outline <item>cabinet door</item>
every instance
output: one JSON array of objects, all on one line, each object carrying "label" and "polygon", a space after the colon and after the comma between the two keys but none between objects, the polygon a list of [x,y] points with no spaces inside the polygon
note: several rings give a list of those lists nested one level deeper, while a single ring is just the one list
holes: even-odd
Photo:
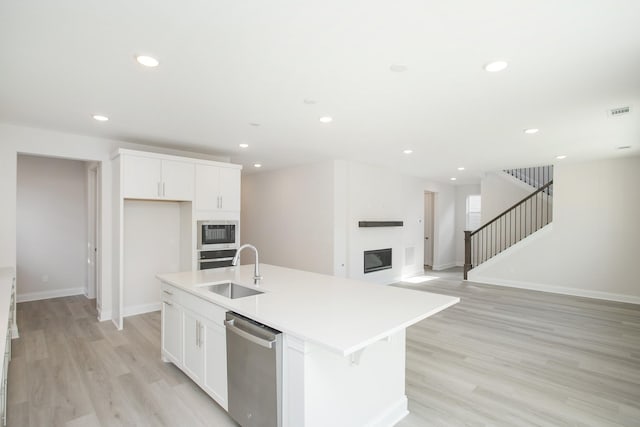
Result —
[{"label": "cabinet door", "polygon": [[133,156],[129,155],[122,155],[123,169],[123,198],[150,199],[158,199],[161,195],[161,160],[157,159]]},{"label": "cabinet door", "polygon": [[204,340],[203,325],[199,317],[194,315],[185,309],[183,312],[183,332],[184,364],[185,371],[197,382],[201,383],[204,375]]},{"label": "cabinet door", "polygon": [[227,411],[227,371],[226,348],[226,339],[225,328],[221,325],[208,321],[205,325],[206,332],[205,343],[205,390]]},{"label": "cabinet door", "polygon": [[162,337],[161,335],[162,343],[163,356],[177,365],[182,366],[182,310],[172,302],[163,301],[162,306]]},{"label": "cabinet door", "polygon": [[194,197],[194,165],[191,163],[176,161],[162,160],[162,197],[165,199],[191,201]]},{"label": "cabinet door", "polygon": [[219,208],[220,168],[213,166],[197,164],[195,168],[195,200],[196,210],[218,210]]},{"label": "cabinet door", "polygon": [[239,169],[229,168],[220,168],[220,185],[219,189],[220,197],[220,209],[226,211],[233,211],[240,212],[241,179],[241,173]]}]

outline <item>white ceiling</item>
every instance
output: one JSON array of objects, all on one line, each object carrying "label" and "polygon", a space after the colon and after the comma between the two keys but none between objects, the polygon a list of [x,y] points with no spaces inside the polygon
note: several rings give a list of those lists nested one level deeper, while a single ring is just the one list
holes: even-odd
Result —
[{"label": "white ceiling", "polygon": [[[104,0],[3,0],[0,5],[0,121],[231,156],[232,160],[249,167],[259,160],[265,170],[333,158],[344,158],[391,167],[412,175],[445,181],[457,175],[458,183],[473,182],[485,170],[552,163],[556,155],[565,153],[567,162],[640,153],[640,0],[433,1],[425,0],[300,1],[288,0]],[[134,54],[153,54],[162,64],[153,70],[135,63]],[[482,66],[495,59],[507,59],[510,68],[500,73],[487,73]],[[608,119],[606,109],[632,105],[631,115]],[[101,124],[90,117],[98,112],[112,118]],[[391,64],[406,65],[407,72],[390,72]],[[317,120],[326,114],[335,118],[332,124],[322,124]],[[540,128],[537,135],[524,135],[523,128]],[[237,147],[242,141],[251,145],[245,151]],[[632,145],[630,150],[615,150],[621,145]],[[406,147],[415,151],[410,156],[402,153]],[[305,98],[317,101],[313,106],[304,103]]]}]

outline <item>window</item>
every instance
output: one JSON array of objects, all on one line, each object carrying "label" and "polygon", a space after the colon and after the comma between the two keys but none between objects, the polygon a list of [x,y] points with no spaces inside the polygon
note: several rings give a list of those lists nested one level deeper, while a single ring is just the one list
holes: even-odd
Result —
[{"label": "window", "polygon": [[468,195],[466,201],[466,230],[475,230],[480,227],[481,223],[481,195]]}]

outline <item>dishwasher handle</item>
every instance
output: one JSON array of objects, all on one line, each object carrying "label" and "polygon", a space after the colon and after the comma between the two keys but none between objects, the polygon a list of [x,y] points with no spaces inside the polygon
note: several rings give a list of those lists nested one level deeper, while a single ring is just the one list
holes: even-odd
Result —
[{"label": "dishwasher handle", "polygon": [[227,331],[232,332],[254,343],[266,348],[271,349],[276,341],[275,339],[271,340],[267,340],[263,339],[241,329],[234,325],[234,319],[230,320],[225,320],[224,323],[226,327]]}]

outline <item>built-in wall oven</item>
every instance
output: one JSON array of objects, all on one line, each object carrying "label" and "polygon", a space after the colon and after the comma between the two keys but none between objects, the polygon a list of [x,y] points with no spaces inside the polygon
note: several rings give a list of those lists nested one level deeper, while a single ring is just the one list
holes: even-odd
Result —
[{"label": "built-in wall oven", "polygon": [[225,267],[228,267],[232,265],[232,260],[236,253],[237,249],[228,249],[224,250],[198,251],[198,269],[201,270]]},{"label": "built-in wall oven", "polygon": [[231,266],[232,260],[236,253],[239,243],[239,232],[238,221],[216,220],[209,220],[205,221],[197,221],[197,237],[198,269],[201,270]]}]

